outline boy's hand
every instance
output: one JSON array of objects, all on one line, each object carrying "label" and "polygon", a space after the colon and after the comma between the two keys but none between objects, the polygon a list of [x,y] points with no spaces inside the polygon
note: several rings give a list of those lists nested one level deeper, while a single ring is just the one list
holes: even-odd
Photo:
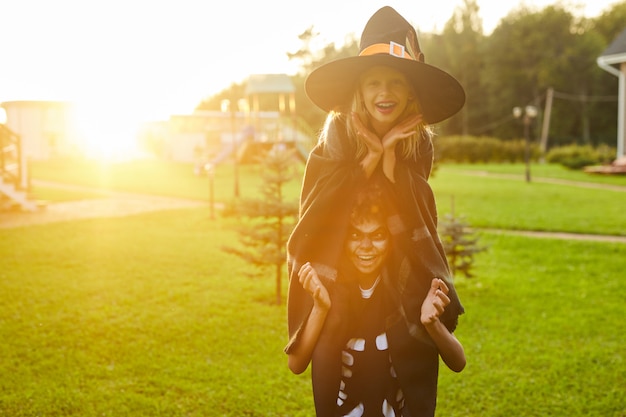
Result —
[{"label": "boy's hand", "polygon": [[305,290],[311,294],[313,298],[315,306],[327,310],[329,310],[331,306],[330,298],[327,290],[319,278],[316,271],[308,261],[300,269],[298,273],[299,281]]},{"label": "boy's hand", "polygon": [[449,289],[444,281],[438,278],[436,278],[431,281],[431,287],[421,307],[421,320],[422,324],[427,325],[436,322],[444,311],[445,307],[451,302],[448,296]]}]

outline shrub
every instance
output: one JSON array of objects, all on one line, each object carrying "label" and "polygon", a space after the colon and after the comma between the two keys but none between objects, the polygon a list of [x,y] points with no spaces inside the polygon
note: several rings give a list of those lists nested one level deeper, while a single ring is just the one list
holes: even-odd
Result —
[{"label": "shrub", "polygon": [[600,144],[596,149],[600,160],[599,162],[606,165],[610,164],[615,160],[616,156],[616,148],[609,146],[605,144]]},{"label": "shrub", "polygon": [[570,169],[581,169],[586,166],[610,163],[614,155],[615,155],[611,148],[605,145],[596,149],[589,145],[568,145],[551,149],[546,156],[546,160],[551,163],[558,163]]},{"label": "shrub", "polygon": [[[458,136],[447,136],[445,137],[436,137],[434,141],[436,162],[463,163],[516,163],[525,161],[526,144],[524,139],[510,140],[502,140],[494,137]],[[571,169],[581,169],[586,166],[601,164],[610,164],[615,157],[615,149],[603,144],[595,148],[590,145],[569,145],[552,148],[545,157],[548,162],[560,164]],[[540,153],[537,143],[531,143],[530,156],[531,161],[537,161]]]},{"label": "shrub", "polygon": [[[435,160],[442,162],[465,163],[512,163],[524,161],[526,145],[524,140],[503,140],[493,137],[457,136],[435,137]],[[531,159],[536,159],[539,153],[537,145],[532,144],[531,153]]]}]

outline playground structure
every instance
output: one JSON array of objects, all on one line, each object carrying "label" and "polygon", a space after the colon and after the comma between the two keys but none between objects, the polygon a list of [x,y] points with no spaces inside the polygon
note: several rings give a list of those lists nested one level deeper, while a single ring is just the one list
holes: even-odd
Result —
[{"label": "playground structure", "polygon": [[[231,112],[209,111],[196,111],[191,114],[171,116],[169,121],[156,125],[151,125],[152,132],[144,132],[146,137],[151,136],[153,141],[163,144],[158,147],[163,151],[158,155],[167,160],[184,163],[189,162],[194,164],[196,173],[206,164],[216,165],[227,163],[249,164],[258,162],[258,157],[275,146],[280,146],[295,150],[295,156],[304,162],[315,143],[317,134],[304,124],[294,126],[294,118],[281,118],[278,112],[263,111],[258,113],[248,113],[241,111]],[[300,123],[296,118],[295,123]]]},{"label": "playground structure", "polygon": [[[301,159],[306,160],[308,152],[312,146],[312,135],[299,125],[296,111],[295,96],[295,88],[289,76],[285,74],[256,74],[250,76],[246,83],[245,97],[237,101],[238,110],[242,111],[244,115],[244,125],[240,130],[236,130],[234,100],[226,100],[222,102],[222,112],[230,112],[231,120],[231,140],[228,146],[220,152],[220,156],[229,151],[234,153],[237,163],[247,163],[254,162],[259,155],[277,145],[294,148]],[[262,107],[274,116],[269,123],[260,116]],[[222,161],[218,159],[213,161],[218,163]]]},{"label": "playground structure", "polygon": [[28,197],[28,177],[26,159],[22,147],[21,137],[3,124],[0,124],[0,209],[5,210],[16,206],[25,211],[36,211],[38,207],[37,203]]},{"label": "playground structure", "polygon": [[192,114],[172,116],[169,126],[169,145],[166,157],[179,161],[193,159],[196,173],[201,174],[203,169],[231,161],[238,164],[257,163],[259,157],[274,147],[279,146],[294,150],[294,155],[303,162],[307,159],[309,151],[313,148],[317,134],[297,117],[295,106],[295,88],[287,75],[281,74],[251,75],[246,84],[243,98],[224,99],[221,103],[221,111],[197,111]]},{"label": "playground structure", "polygon": [[30,177],[28,160],[44,160],[54,157],[75,155],[77,133],[72,122],[74,118],[74,107],[70,102],[37,100],[14,100],[0,103],[0,109],[4,114],[4,121],[0,122],[0,210],[19,208],[24,211],[34,211],[41,208],[41,204],[30,197]]},{"label": "playground structure", "polygon": [[306,161],[309,152],[313,145],[311,134],[306,134],[290,126],[280,126],[277,119],[278,126],[271,125],[258,133],[252,125],[245,125],[233,135],[231,132],[221,132],[219,143],[214,142],[204,147],[198,147],[195,164],[195,170],[198,175],[203,167],[214,167],[228,161],[235,161],[240,164],[252,164],[257,163],[259,157],[276,147],[281,147],[294,150],[294,156],[302,162]]}]

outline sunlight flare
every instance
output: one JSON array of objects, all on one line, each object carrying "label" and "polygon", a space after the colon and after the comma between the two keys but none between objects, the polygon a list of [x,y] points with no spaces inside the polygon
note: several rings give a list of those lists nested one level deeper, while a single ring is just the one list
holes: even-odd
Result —
[{"label": "sunlight flare", "polygon": [[141,154],[137,140],[140,122],[133,119],[132,115],[120,110],[119,106],[115,106],[104,103],[79,103],[76,108],[76,123],[78,131],[77,146],[86,157],[103,161],[115,161],[137,159]]}]

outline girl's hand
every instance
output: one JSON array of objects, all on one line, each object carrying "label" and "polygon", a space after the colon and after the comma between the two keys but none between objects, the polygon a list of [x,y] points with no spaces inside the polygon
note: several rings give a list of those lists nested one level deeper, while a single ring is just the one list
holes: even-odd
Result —
[{"label": "girl's hand", "polygon": [[417,126],[422,122],[423,118],[421,114],[418,114],[408,118],[395,126],[383,137],[382,144],[385,151],[395,151],[395,147],[398,142],[411,136],[416,133]]},{"label": "girl's hand", "polygon": [[383,153],[383,145],[379,137],[373,132],[367,128],[356,113],[352,113],[351,115],[357,135],[358,135],[359,139],[363,141],[368,151],[364,158],[360,161],[360,165],[364,172],[366,177],[370,178],[379,163]]},{"label": "girl's hand", "polygon": [[298,273],[299,281],[305,290],[311,294],[314,301],[314,305],[327,311],[331,306],[330,298],[327,290],[319,278],[316,271],[308,261],[300,269]]},{"label": "girl's hand", "polygon": [[445,307],[451,302],[448,296],[449,289],[444,281],[438,278],[436,278],[431,281],[431,287],[421,307],[421,320],[422,324],[427,325],[436,322],[444,311]]},{"label": "girl's hand", "polygon": [[366,127],[357,114],[353,112],[351,115],[353,123],[355,127],[356,131],[359,136],[363,141],[368,149],[369,152],[378,155],[382,154],[383,150],[382,142],[378,136]]}]

